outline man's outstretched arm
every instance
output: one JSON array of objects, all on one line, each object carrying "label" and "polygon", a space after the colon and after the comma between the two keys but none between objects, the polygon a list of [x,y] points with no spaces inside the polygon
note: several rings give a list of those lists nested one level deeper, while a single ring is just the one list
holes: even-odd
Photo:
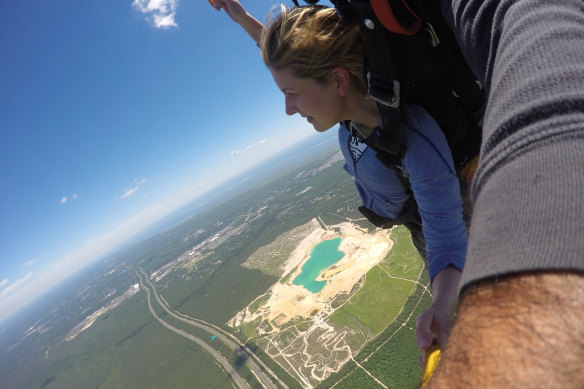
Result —
[{"label": "man's outstretched arm", "polygon": [[511,276],[494,282],[476,284],[466,291],[461,302],[458,317],[437,370],[428,388],[538,388],[584,388],[584,275],[552,272]]},{"label": "man's outstretched arm", "polygon": [[466,263],[461,282],[463,291],[456,321],[435,374],[430,383],[431,388],[533,388],[584,388],[584,189],[584,14],[582,0],[548,0],[541,2],[526,0],[442,0],[444,15],[454,30],[464,54],[488,92],[488,102],[485,114],[480,162],[473,184],[474,209]]}]

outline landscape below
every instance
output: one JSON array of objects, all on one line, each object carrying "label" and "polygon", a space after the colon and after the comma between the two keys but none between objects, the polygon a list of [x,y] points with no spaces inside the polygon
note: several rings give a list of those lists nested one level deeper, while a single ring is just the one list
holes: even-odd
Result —
[{"label": "landscape below", "polygon": [[[422,380],[414,331],[416,316],[431,302],[427,274],[405,227],[376,231],[358,212],[359,200],[352,178],[342,170],[342,159],[334,141],[303,155],[293,148],[281,162],[267,164],[260,170],[218,188],[214,195],[191,206],[168,228],[122,250],[80,273],[6,322],[0,328],[0,388],[228,388],[239,387],[264,388],[413,388]],[[313,290],[294,283],[317,245],[334,239],[341,254],[314,279],[321,287]]]}]

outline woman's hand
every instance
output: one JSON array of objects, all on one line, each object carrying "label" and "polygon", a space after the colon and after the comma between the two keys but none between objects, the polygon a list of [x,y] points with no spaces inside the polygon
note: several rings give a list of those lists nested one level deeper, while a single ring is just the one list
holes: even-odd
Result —
[{"label": "woman's hand", "polygon": [[416,336],[418,345],[422,351],[425,351],[435,343],[442,349],[445,344],[453,325],[453,311],[456,304],[459,284],[462,272],[453,266],[449,266],[437,274],[432,282],[433,292],[433,301],[430,307],[426,310],[417,318],[416,327]]},{"label": "woman's hand", "polygon": [[255,43],[259,45],[262,29],[263,31],[263,25],[248,13],[242,5],[236,0],[213,0],[213,5],[215,9],[219,11],[223,9],[228,16],[236,23],[239,24],[254,41]]},{"label": "woman's hand", "polygon": [[236,23],[241,24],[247,15],[245,8],[236,0],[214,0],[214,8],[219,11],[223,9],[228,16]]},{"label": "woman's hand", "polygon": [[440,307],[431,306],[418,316],[416,323],[416,336],[419,348],[424,351],[431,347],[433,344],[437,344],[441,349],[445,344],[453,325],[453,316],[450,310]]}]

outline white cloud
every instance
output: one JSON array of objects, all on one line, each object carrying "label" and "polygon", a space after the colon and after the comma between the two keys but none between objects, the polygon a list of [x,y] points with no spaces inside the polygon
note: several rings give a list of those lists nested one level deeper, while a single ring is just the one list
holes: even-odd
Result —
[{"label": "white cloud", "polygon": [[132,188],[127,190],[119,197],[122,198],[126,198],[131,196],[138,191],[141,185],[143,184],[147,181],[144,177],[142,180],[134,179],[135,184],[137,184]]},{"label": "white cloud", "polygon": [[[63,196],[60,201],[61,204],[64,204],[68,202],[69,201],[69,196]],[[77,199],[78,196],[75,192],[70,198],[73,199]]]},{"label": "white cloud", "polygon": [[244,149],[240,149],[234,150],[230,152],[230,155],[236,155],[244,153],[250,150],[255,147],[260,146],[264,144],[268,141],[267,139],[263,139],[258,142],[253,143],[249,145],[245,148]]},{"label": "white cloud", "polygon": [[0,288],[4,287],[8,282],[8,279],[3,279],[5,280],[0,281]]},{"label": "white cloud", "polygon": [[176,13],[176,9],[178,4],[178,0],[133,0],[132,6],[140,12],[148,15],[147,19],[151,21],[156,28],[162,28],[167,29],[173,27],[178,27],[174,19]]},{"label": "white cloud", "polygon": [[[30,277],[34,273],[30,272],[25,277],[18,280],[14,282],[8,286],[0,292],[0,297],[4,297],[4,296],[13,292],[20,288]],[[2,283],[8,282],[7,281],[7,280],[2,281]]]},{"label": "white cloud", "polygon": [[30,260],[26,262],[22,265],[25,267],[32,267],[32,265],[37,261],[33,260]]}]

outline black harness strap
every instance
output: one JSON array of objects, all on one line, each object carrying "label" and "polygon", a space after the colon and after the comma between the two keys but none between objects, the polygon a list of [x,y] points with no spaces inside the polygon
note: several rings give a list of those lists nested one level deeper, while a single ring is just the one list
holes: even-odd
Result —
[{"label": "black harness strap", "polygon": [[[398,217],[393,219],[381,216],[365,206],[360,206],[358,209],[371,223],[380,228],[390,228],[396,225],[403,225],[416,218],[421,221],[417,203],[414,197],[409,179],[403,170],[401,160],[403,156],[389,154],[384,150],[379,147],[378,136],[381,136],[385,131],[377,131],[369,137],[365,138],[359,134],[351,130],[351,135],[358,138],[369,147],[376,152],[376,157],[385,166],[395,172],[405,190],[408,200],[403,204],[401,213]],[[351,127],[350,121],[346,121],[342,124],[349,130]]]},{"label": "black harness strap", "polygon": [[382,122],[383,133],[377,140],[376,147],[392,155],[402,157],[405,151],[402,145],[405,131],[404,121],[405,117],[401,105],[403,91],[398,68],[394,64],[391,54],[392,43],[382,24],[371,7],[369,0],[353,0],[349,3],[340,0],[334,3],[342,17],[350,22],[357,23],[362,34],[362,42],[365,54],[364,70],[366,73],[365,78],[367,82],[369,96],[376,100]]}]

